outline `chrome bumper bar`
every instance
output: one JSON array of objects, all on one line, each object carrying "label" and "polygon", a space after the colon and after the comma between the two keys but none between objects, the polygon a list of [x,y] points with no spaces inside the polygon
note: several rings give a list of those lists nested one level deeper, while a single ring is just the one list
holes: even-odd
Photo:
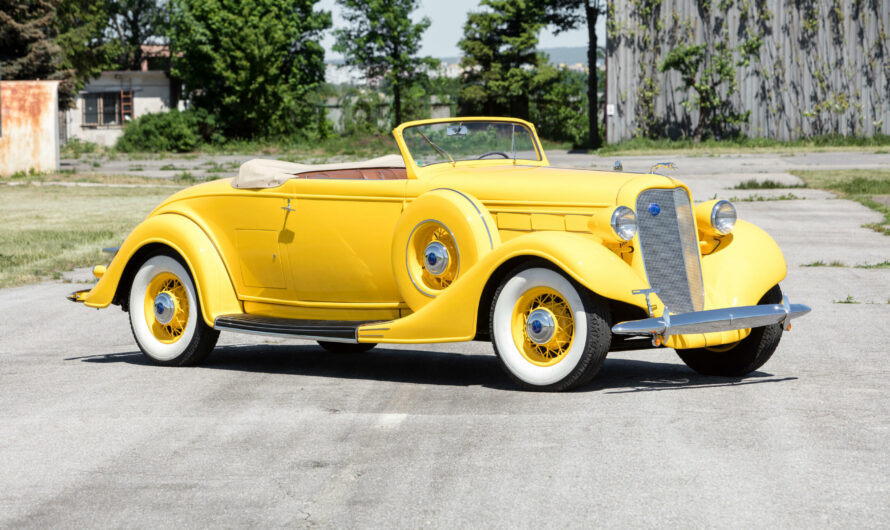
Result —
[{"label": "chrome bumper bar", "polygon": [[622,322],[612,327],[612,333],[628,335],[652,335],[654,346],[661,346],[670,335],[696,334],[754,328],[781,323],[785,330],[790,330],[790,319],[801,317],[812,310],[807,306],[800,304],[790,304],[787,296],[783,296],[783,303],[736,307],[685,313],[671,316],[666,307],[662,316],[633,321]]}]

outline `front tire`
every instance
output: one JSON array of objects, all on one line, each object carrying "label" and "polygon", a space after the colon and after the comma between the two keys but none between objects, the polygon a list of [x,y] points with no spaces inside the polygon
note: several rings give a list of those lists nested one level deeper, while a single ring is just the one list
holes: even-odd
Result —
[{"label": "front tire", "polygon": [[[781,323],[768,326],[753,328],[746,338],[733,344],[711,348],[681,349],[676,352],[687,366],[702,375],[726,377],[739,377],[749,374],[762,366],[769,360],[779,344],[783,331]],[[783,300],[781,289],[777,284],[760,299],[759,304],[780,304]]]},{"label": "front tire", "polygon": [[509,376],[525,389],[540,391],[563,391],[585,384],[594,377],[604,362],[611,340],[609,307],[604,301],[561,273],[548,268],[533,267],[518,269],[509,275],[496,291],[490,314],[490,334],[495,352]]},{"label": "front tire", "polygon": [[204,322],[194,283],[189,272],[181,261],[169,255],[159,254],[146,260],[140,267],[132,281],[129,297],[129,315],[132,332],[141,351],[154,364],[169,366],[189,366],[198,364],[208,356],[215,346],[219,333]]}]

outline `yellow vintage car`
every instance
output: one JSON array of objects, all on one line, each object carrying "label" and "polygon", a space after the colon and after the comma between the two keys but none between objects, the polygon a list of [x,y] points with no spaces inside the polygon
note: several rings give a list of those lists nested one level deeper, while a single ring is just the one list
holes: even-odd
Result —
[{"label": "yellow vintage car", "polygon": [[201,362],[215,346],[220,330],[314,340],[331,352],[363,352],[384,343],[414,344],[489,340],[507,373],[522,387],[537,390],[566,390],[586,383],[597,373],[609,351],[662,347],[674,348],[687,365],[702,374],[739,377],[759,368],[771,356],[792,319],[810,311],[805,305],[790,304],[777,285],[786,275],[785,259],[773,239],[756,226],[736,218],[735,208],[724,199],[693,204],[689,189],[679,180],[660,175],[550,167],[533,125],[519,119],[474,117],[416,121],[400,125],[393,132],[401,153],[357,163],[313,165],[257,159],[244,163],[234,178],[203,183],[177,193],[160,205],[126,238],[108,266],[93,269],[99,283],[68,298],[97,309],[116,304],[129,313],[133,334],[142,352],[156,364],[183,366]]}]

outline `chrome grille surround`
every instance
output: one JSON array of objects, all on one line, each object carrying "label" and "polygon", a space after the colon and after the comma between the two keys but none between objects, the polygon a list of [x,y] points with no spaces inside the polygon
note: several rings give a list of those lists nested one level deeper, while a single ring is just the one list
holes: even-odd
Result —
[{"label": "chrome grille surround", "polygon": [[[692,206],[688,193],[682,188],[669,189],[648,189],[638,195],[636,207],[640,249],[650,287],[658,289],[658,296],[671,312],[676,314],[704,310],[704,296],[699,246],[694,224]],[[653,215],[649,207],[654,204],[658,205],[661,211]],[[659,208],[651,208],[655,213]]]}]

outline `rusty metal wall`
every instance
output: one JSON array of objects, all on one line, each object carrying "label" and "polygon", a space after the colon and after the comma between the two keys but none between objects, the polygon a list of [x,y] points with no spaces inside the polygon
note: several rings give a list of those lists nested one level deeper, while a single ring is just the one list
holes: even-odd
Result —
[{"label": "rusty metal wall", "polygon": [[0,119],[2,119],[2,137],[0,137],[0,175],[6,176],[19,172],[35,171],[39,172],[58,171],[59,165],[58,81],[0,81]]},{"label": "rusty metal wall", "polygon": [[890,131],[890,0],[612,0],[607,25],[607,141],[612,143],[638,136],[688,136],[698,119],[697,112],[686,112],[681,103],[689,98],[677,73],[660,73],[657,66],[676,44],[712,44],[724,37],[733,49],[753,35],[764,39],[757,57],[747,66],[735,67],[738,92],[729,98],[735,109],[751,113],[741,132],[749,136],[788,140],[819,134],[869,136]]}]

